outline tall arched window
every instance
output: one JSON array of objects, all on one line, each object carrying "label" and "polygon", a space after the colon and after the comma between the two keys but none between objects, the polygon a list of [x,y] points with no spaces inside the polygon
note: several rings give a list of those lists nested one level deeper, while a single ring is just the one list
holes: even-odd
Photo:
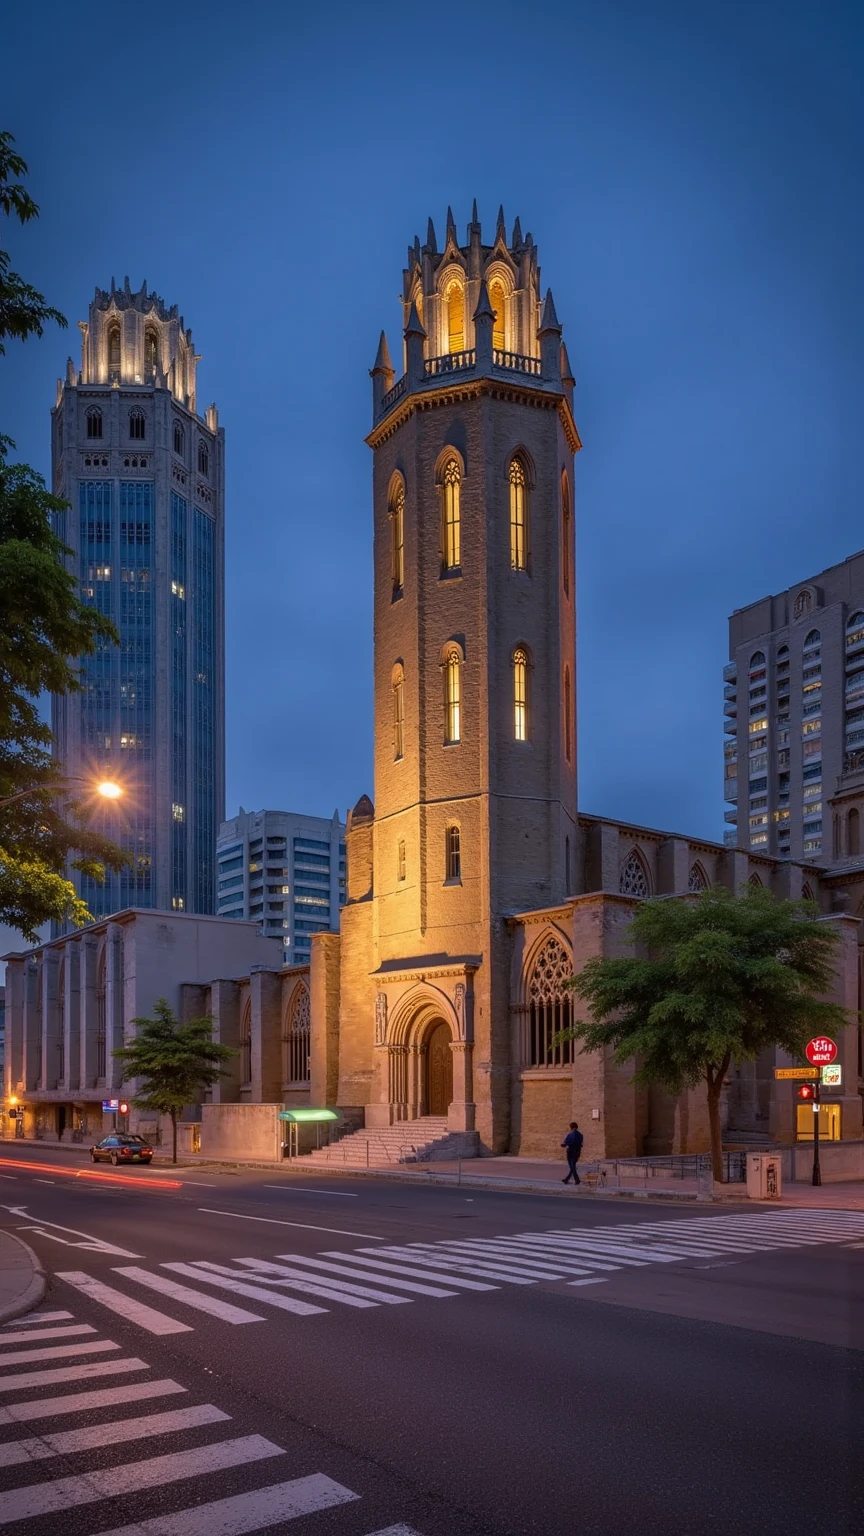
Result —
[{"label": "tall arched window", "polygon": [[517,647],[512,655],[513,677],[514,737],[517,741],[528,741],[528,656],[524,647]]},{"label": "tall arched window", "polygon": [[173,450],[176,455],[183,456],[185,448],[185,433],[183,427],[179,422],[175,422],[173,430]]},{"label": "tall arched window", "polygon": [[86,435],[88,439],[101,439],[103,436],[103,424],[102,411],[95,407],[92,407],[86,411]]},{"label": "tall arched window", "polygon": [[500,279],[493,279],[489,288],[489,301],[495,315],[493,326],[493,349],[504,350],[506,346],[506,298],[504,286]]},{"label": "tall arched window", "polygon": [[447,652],[444,663],[445,721],[445,739],[447,743],[458,743],[461,739],[461,656],[457,647],[453,646]]},{"label": "tall arched window", "polygon": [[633,849],[630,853],[622,866],[619,879],[619,890],[622,894],[643,898],[649,896],[649,888],[648,879],[645,867],[637,851]]},{"label": "tall arched window", "polygon": [[566,597],[570,596],[571,572],[571,546],[572,536],[570,494],[568,478],[565,471],[561,478],[561,517],[562,539],[561,564],[563,589]]},{"label": "tall arched window", "polygon": [[462,285],[455,281],[448,286],[446,297],[446,310],[448,341],[448,349],[450,353],[457,353],[463,351],[465,342],[464,311],[464,293]]},{"label": "tall arched window", "polygon": [[445,881],[461,882],[461,833],[458,825],[451,825],[446,828],[445,839]]},{"label": "tall arched window", "polygon": [[240,1035],[240,1087],[251,1087],[252,1077],[252,1040],[251,1017],[251,1002],[247,1000],[242,1019]]},{"label": "tall arched window", "polygon": [[404,754],[404,675],[401,667],[397,667],[394,671],[392,682],[393,700],[393,738],[394,760],[401,760]]},{"label": "tall arched window", "polygon": [[309,1081],[311,1073],[311,1055],[310,1050],[311,1038],[310,993],[305,983],[301,983],[293,994],[287,1014],[283,1043],[284,1047],[283,1070],[285,1084],[304,1084]]},{"label": "tall arched window", "polygon": [[148,329],[145,333],[144,362],[145,377],[151,379],[155,377],[158,363],[159,351],[159,340],[158,335],[153,329]]},{"label": "tall arched window", "polygon": [[528,986],[527,1037],[523,1046],[523,1060],[528,1067],[558,1068],[571,1065],[575,1056],[574,1040],[557,1041],[556,1037],[573,1024],[573,993],[568,984],[572,976],[572,963],[564,945],[551,934],[536,958]]},{"label": "tall arched window", "polygon": [[524,466],[519,457],[514,457],[510,463],[509,474],[510,534],[510,562],[512,570],[523,571],[527,569],[528,559],[527,479]]},{"label": "tall arched window", "polygon": [[142,410],[135,408],[129,412],[129,438],[133,440],[144,440],[146,425],[145,416]]},{"label": "tall arched window", "polygon": [[106,1000],[106,959],[105,950],[103,945],[97,968],[96,1001],[96,1075],[98,1079],[104,1079],[107,1071],[107,1023]]},{"label": "tall arched window", "polygon": [[392,581],[394,596],[401,595],[404,582],[404,523],[405,493],[404,484],[399,480],[393,491],[390,508],[391,534]]},{"label": "tall arched window", "polygon": [[108,377],[111,382],[119,381],[121,369],[121,334],[119,325],[114,324],[109,329],[107,335]]},{"label": "tall arched window", "polygon": [[565,757],[569,763],[572,759],[572,711],[571,680],[569,667],[565,667],[563,688],[564,696],[564,741]]},{"label": "tall arched window", "polygon": [[688,881],[688,890],[690,893],[697,894],[708,887],[708,882],[704,871],[698,861],[691,866]]},{"label": "tall arched window", "polygon": [[459,570],[461,563],[461,509],[460,505],[461,473],[458,461],[454,458],[448,460],[443,470],[441,478],[442,522],[441,538],[442,548],[442,567],[445,572]]},{"label": "tall arched window", "polygon": [[198,472],[205,476],[209,476],[209,450],[205,441],[201,439],[198,444],[198,453],[197,458]]},{"label": "tall arched window", "polygon": [[851,808],[848,814],[847,823],[847,851],[850,856],[857,856],[860,852],[860,816],[857,808]]}]

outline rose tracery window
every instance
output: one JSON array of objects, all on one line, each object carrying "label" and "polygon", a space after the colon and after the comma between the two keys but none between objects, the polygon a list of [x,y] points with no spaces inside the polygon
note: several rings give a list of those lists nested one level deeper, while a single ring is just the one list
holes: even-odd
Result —
[{"label": "rose tracery window", "polygon": [[526,1064],[532,1067],[556,1068],[573,1065],[576,1043],[571,1039],[563,1041],[555,1040],[561,1031],[569,1028],[573,1021],[573,995],[568,984],[572,976],[572,962],[564,946],[555,936],[550,936],[536,958],[528,987],[527,1034],[524,1053]]},{"label": "rose tracery window", "polygon": [[628,856],[621,869],[619,881],[619,892],[625,895],[643,898],[649,896],[648,878],[643,864],[637,852],[633,850]]}]

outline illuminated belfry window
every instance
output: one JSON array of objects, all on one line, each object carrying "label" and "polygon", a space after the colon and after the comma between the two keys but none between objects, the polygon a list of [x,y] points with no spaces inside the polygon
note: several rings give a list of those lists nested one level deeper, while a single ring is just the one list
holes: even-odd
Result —
[{"label": "illuminated belfry window", "polygon": [[464,317],[464,292],[460,283],[453,281],[448,288],[446,295],[446,314],[448,337],[448,349],[450,353],[457,353],[464,350],[465,340]]},{"label": "illuminated belfry window", "polygon": [[121,361],[121,335],[119,325],[114,324],[109,329],[107,335],[108,377],[110,382],[116,382],[120,381]]},{"label": "illuminated belfry window", "polygon": [[489,289],[489,302],[495,314],[493,326],[493,348],[504,351],[506,344],[505,318],[506,308],[506,300],[504,287],[500,280],[493,280]]},{"label": "illuminated belfry window", "polygon": [[519,571],[527,570],[528,557],[527,540],[527,481],[524,466],[517,457],[511,461],[509,473],[510,523],[510,559],[511,569]]},{"label": "illuminated belfry window", "polygon": [[460,674],[461,658],[457,648],[453,647],[447,653],[444,666],[445,700],[445,739],[447,743],[458,743],[461,739],[461,678]]},{"label": "illuminated belfry window", "polygon": [[514,724],[514,736],[517,741],[528,741],[528,657],[524,647],[518,647],[513,654]]},{"label": "illuminated belfry window", "polygon": [[159,347],[158,336],[154,330],[148,330],[145,335],[145,353],[144,360],[145,378],[151,379],[155,377],[158,361],[158,351]]},{"label": "illuminated belfry window", "polygon": [[461,514],[460,501],[461,475],[459,465],[455,459],[450,459],[445,466],[442,479],[442,564],[445,572],[459,570],[461,563]]},{"label": "illuminated belfry window", "polygon": [[404,754],[404,676],[401,667],[395,670],[392,683],[393,695],[393,722],[394,760],[401,760]]},{"label": "illuminated belfry window", "polygon": [[392,577],[393,591],[394,597],[401,594],[404,582],[404,525],[405,491],[404,486],[400,481],[394,489],[391,504]]}]

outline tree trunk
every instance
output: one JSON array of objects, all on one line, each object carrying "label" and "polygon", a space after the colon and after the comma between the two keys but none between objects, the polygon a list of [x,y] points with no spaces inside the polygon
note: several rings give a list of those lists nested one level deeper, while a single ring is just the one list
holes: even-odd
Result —
[{"label": "tree trunk", "polygon": [[708,1104],[713,1180],[718,1183],[724,1183],[724,1170],[722,1150],[722,1133],[720,1119],[720,1098],[722,1090],[723,1078],[713,1081],[708,1080]]},{"label": "tree trunk", "polygon": [[177,1164],[177,1113],[173,1108],[170,1112],[172,1125],[172,1160],[175,1165]]}]

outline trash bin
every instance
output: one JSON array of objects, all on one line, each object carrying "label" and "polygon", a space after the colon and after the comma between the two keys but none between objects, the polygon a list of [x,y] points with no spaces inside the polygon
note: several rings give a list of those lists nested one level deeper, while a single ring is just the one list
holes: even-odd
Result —
[{"label": "trash bin", "polygon": [[780,1199],[781,1193],[781,1157],[775,1153],[764,1153],[760,1154],[748,1154],[746,1160],[746,1190],[748,1198],[760,1200]]}]

